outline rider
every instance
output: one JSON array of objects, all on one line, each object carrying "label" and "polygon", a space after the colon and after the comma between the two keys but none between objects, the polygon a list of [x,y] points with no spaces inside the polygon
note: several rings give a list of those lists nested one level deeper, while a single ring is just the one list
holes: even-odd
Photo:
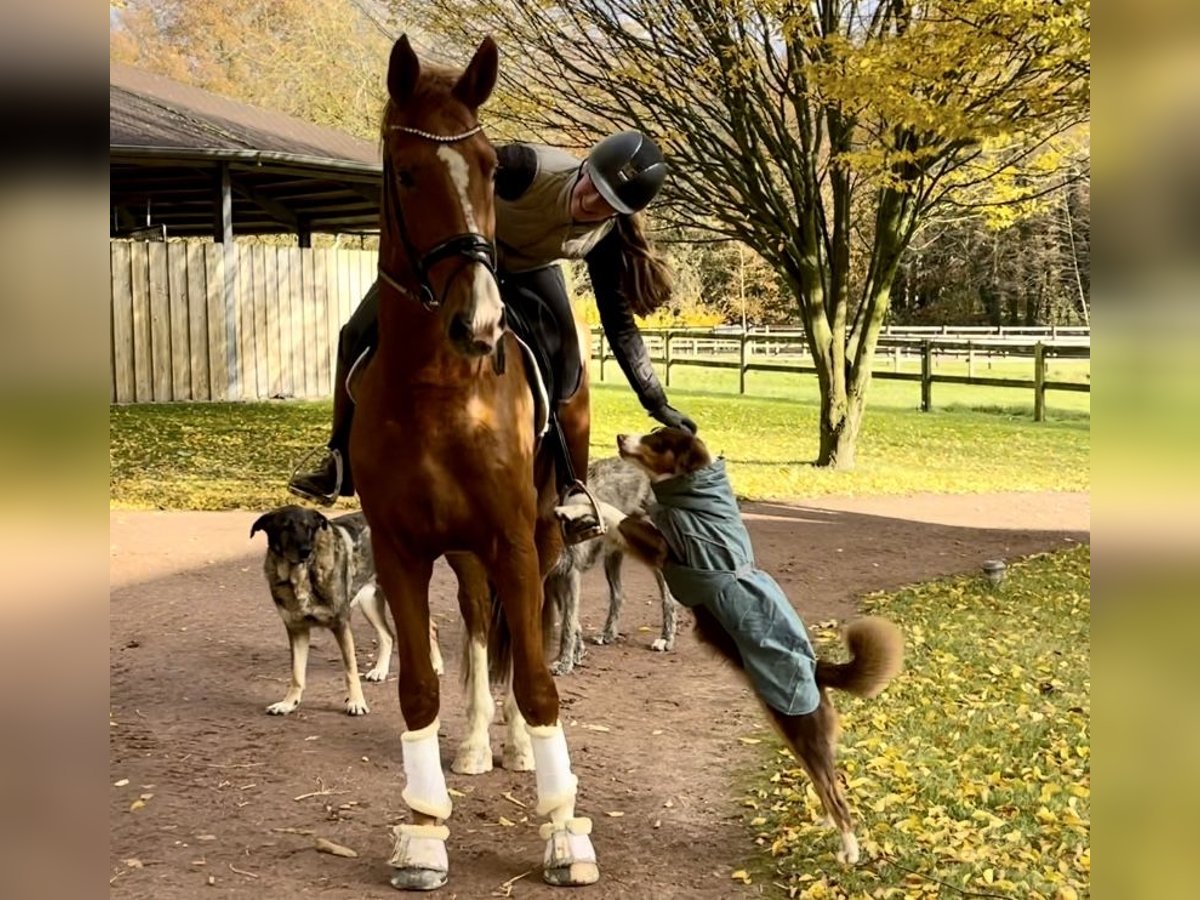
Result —
[{"label": "rider", "polygon": [[[664,182],[668,168],[658,147],[639,131],[625,131],[600,140],[582,163],[568,152],[522,143],[499,146],[495,188],[496,239],[500,290],[510,316],[529,325],[549,360],[552,409],[571,397],[579,387],[585,364],[559,260],[586,260],[603,328],[615,357],[649,416],[664,424],[696,431],[693,420],[669,405],[632,315],[646,315],[665,304],[670,296],[669,272],[647,243],[637,214],[651,202]],[[379,289],[376,281],[339,335],[332,434],[324,457],[314,470],[295,474],[287,486],[293,493],[324,505],[355,492],[347,463],[353,403],[346,391],[346,381],[355,364],[375,344]],[[568,451],[559,454],[559,489],[572,483]],[[562,440],[556,429],[550,435]]]}]

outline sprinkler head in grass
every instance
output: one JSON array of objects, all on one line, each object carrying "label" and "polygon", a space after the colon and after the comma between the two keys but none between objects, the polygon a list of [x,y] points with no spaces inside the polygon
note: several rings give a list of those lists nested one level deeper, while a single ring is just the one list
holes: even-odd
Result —
[{"label": "sprinkler head in grass", "polygon": [[1007,568],[1004,560],[988,560],[983,563],[982,570],[989,583],[994,586],[998,586],[1005,580]]}]

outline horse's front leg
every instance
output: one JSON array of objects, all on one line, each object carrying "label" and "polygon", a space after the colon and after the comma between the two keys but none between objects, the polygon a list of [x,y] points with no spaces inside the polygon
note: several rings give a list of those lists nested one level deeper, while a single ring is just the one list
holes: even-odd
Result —
[{"label": "horse's front leg", "polygon": [[493,766],[489,729],[494,717],[495,705],[491,692],[488,668],[487,644],[491,613],[490,589],[486,570],[478,558],[472,554],[458,552],[447,554],[447,560],[458,580],[458,601],[464,622],[464,648],[463,659],[466,670],[466,698],[467,732],[459,746],[451,767],[454,772],[461,774],[481,774],[492,770]]},{"label": "horse's front leg", "polygon": [[541,575],[531,520],[528,529],[503,532],[511,538],[500,543],[490,566],[511,634],[513,662],[513,691],[518,709],[526,720],[535,764],[537,792],[537,814],[549,817],[539,833],[546,842],[543,878],[552,885],[582,885],[595,883],[600,876],[590,836],[591,820],[574,814],[578,778],[573,774],[561,721],[556,686],[545,661],[542,634],[542,590]]},{"label": "horse's front leg", "polygon": [[453,809],[441,765],[439,741],[439,681],[432,664],[429,641],[428,589],[432,571],[432,560],[416,558],[397,549],[397,543],[384,537],[383,529],[376,529],[373,536],[377,576],[394,617],[399,661],[398,689],[401,708],[408,730],[402,734],[402,753],[406,784],[401,796],[410,809],[412,821],[394,827],[395,845],[389,864],[396,870],[391,879],[392,886],[404,890],[432,890],[445,884],[448,878],[447,829],[445,822]]}]

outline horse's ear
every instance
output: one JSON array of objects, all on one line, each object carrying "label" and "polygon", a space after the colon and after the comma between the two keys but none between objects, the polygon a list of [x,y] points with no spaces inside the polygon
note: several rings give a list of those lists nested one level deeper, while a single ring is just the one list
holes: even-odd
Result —
[{"label": "horse's ear", "polygon": [[389,94],[393,101],[399,104],[405,103],[411,96],[419,79],[420,71],[419,61],[406,35],[405,33],[396,41],[391,52],[387,80]]},{"label": "horse's ear", "polygon": [[258,531],[266,529],[274,515],[274,511],[261,515],[253,524],[250,533],[250,537],[253,537]]},{"label": "horse's ear", "polygon": [[498,48],[493,38],[489,36],[483,39],[471,61],[451,91],[454,97],[473,110],[481,106],[489,97],[496,83],[498,70]]}]

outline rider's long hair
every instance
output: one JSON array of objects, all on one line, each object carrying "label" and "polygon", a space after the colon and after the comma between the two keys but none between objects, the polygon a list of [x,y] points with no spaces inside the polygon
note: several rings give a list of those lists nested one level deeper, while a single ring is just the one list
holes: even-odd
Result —
[{"label": "rider's long hair", "polygon": [[672,274],[664,259],[656,252],[647,239],[640,214],[617,216],[615,228],[621,241],[623,262],[620,281],[620,290],[635,315],[646,316],[667,304],[671,297],[673,282]]}]

